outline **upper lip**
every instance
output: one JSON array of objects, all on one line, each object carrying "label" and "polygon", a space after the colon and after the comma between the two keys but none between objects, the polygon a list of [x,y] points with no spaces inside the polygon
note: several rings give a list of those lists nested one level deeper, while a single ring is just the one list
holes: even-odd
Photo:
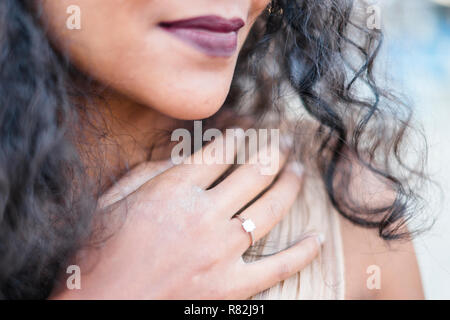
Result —
[{"label": "upper lip", "polygon": [[211,15],[207,15],[209,16],[204,16],[192,18],[173,21],[163,22],[160,23],[160,26],[167,28],[184,28],[199,29],[203,29],[214,32],[221,32],[225,33],[232,32],[236,32],[243,27],[245,23],[242,19],[238,18],[227,19],[219,16]]}]

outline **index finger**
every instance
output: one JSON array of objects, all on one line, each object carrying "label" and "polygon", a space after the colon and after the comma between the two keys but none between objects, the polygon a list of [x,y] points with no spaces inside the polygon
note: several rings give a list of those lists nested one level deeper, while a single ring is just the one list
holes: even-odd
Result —
[{"label": "index finger", "polygon": [[212,142],[185,159],[182,163],[175,166],[167,171],[165,175],[172,175],[180,177],[184,177],[184,179],[194,183],[198,186],[206,189],[212,184],[234,164],[235,157],[245,141],[245,134],[243,129],[238,128],[228,129],[225,135],[219,131]]},{"label": "index finger", "polygon": [[98,201],[100,208],[104,208],[113,204],[125,198],[146,183],[173,166],[173,164],[169,161],[150,161],[139,164],[128,172],[100,197]]}]

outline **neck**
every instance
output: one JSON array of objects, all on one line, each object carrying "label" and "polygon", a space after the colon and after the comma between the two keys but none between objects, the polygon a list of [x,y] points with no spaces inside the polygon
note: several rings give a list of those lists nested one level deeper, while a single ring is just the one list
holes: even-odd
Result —
[{"label": "neck", "polygon": [[170,154],[169,142],[171,133],[175,128],[183,126],[184,122],[170,118],[148,107],[139,104],[125,97],[114,92],[106,92],[101,99],[96,99],[89,104],[81,118],[82,125],[81,130],[81,140],[78,145],[89,175],[101,184],[100,189],[104,189],[112,184],[115,178],[119,177],[127,170],[142,162],[152,160],[160,160],[169,158]]}]

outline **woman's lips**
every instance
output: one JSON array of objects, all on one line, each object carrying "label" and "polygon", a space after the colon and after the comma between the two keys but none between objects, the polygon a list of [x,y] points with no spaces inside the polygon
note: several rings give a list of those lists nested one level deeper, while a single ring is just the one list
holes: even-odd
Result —
[{"label": "woman's lips", "polygon": [[246,24],[243,20],[238,18],[232,19],[227,19],[217,16],[204,16],[195,18],[168,22],[163,22],[159,24],[163,29],[208,55],[216,57],[229,57],[233,55],[237,48],[237,32]]}]

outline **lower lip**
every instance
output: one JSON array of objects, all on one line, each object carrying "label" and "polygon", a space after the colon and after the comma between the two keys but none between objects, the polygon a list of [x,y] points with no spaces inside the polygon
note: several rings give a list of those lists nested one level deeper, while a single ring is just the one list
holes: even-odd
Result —
[{"label": "lower lip", "polygon": [[238,39],[237,32],[216,32],[203,29],[169,27],[169,28],[164,27],[163,29],[172,34],[184,42],[190,45],[200,51],[212,57],[231,57],[236,52]]}]

